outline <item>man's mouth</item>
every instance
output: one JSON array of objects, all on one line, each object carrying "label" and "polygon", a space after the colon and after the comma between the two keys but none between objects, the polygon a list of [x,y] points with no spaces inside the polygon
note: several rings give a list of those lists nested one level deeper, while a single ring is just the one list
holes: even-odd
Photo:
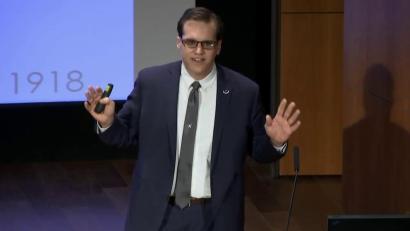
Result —
[{"label": "man's mouth", "polygon": [[193,58],[191,59],[193,62],[200,63],[205,61],[205,59],[203,58]]}]

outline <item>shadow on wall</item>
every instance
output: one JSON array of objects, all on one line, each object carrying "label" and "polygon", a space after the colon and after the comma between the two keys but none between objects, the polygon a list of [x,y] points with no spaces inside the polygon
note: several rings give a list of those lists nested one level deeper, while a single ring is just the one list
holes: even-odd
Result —
[{"label": "shadow on wall", "polygon": [[390,71],[382,64],[376,64],[369,67],[364,77],[363,90],[365,117],[344,131],[343,144],[344,165],[343,184],[345,207],[346,213],[402,213],[410,211],[410,200],[406,198],[410,195],[410,153],[405,153],[409,151],[410,135],[407,131],[396,124],[390,121],[390,117],[391,109],[394,103],[394,77]]}]

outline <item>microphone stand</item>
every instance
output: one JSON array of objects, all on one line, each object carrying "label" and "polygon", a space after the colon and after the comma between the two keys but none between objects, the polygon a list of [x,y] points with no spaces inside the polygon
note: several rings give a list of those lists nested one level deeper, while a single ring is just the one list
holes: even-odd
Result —
[{"label": "microphone stand", "polygon": [[299,159],[299,147],[297,146],[294,147],[293,155],[294,163],[295,175],[293,184],[293,188],[292,192],[291,197],[288,214],[286,229],[286,231],[288,231],[288,230],[290,223],[291,213],[292,215],[293,202],[296,188],[296,184],[299,171],[299,164],[300,166]]}]

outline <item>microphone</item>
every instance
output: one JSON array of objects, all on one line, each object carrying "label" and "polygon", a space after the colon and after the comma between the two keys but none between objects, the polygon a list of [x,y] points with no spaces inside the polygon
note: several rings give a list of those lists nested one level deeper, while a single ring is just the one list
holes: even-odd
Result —
[{"label": "microphone", "polygon": [[300,168],[299,153],[299,148],[298,146],[294,146],[293,158],[294,162],[294,169],[296,173],[298,173]]},{"label": "microphone", "polygon": [[[113,88],[113,84],[109,83],[103,93],[101,97],[101,99],[107,97],[109,97],[111,93]],[[97,113],[102,113],[104,111],[105,107],[105,105],[100,103],[101,102],[98,102],[94,110]]]},{"label": "microphone", "polygon": [[291,196],[290,203],[289,207],[287,220],[286,231],[288,231],[289,226],[290,222],[291,214],[292,214],[293,202],[296,188],[296,184],[299,171],[300,167],[299,154],[299,148],[298,146],[294,146],[293,153],[294,168],[295,174],[293,185],[293,188]]}]

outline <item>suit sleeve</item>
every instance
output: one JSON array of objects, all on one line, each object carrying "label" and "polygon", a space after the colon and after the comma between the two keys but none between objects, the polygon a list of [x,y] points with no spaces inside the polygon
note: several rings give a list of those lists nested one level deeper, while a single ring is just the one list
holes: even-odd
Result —
[{"label": "suit sleeve", "polygon": [[281,152],[275,149],[269,138],[266,133],[264,126],[265,122],[265,116],[261,102],[258,87],[254,94],[253,99],[253,103],[251,115],[251,130],[252,136],[251,147],[252,145],[251,153],[251,157],[257,161],[266,163],[275,161],[279,159],[284,156],[285,152]]}]

